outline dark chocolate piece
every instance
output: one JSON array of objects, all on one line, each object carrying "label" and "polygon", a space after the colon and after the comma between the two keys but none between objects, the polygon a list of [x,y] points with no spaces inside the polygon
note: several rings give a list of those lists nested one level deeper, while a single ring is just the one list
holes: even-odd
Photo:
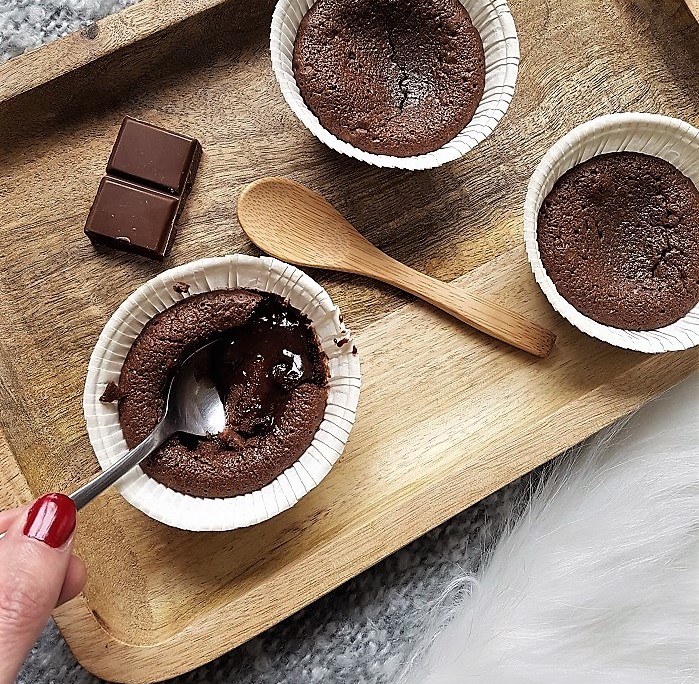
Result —
[{"label": "dark chocolate piece", "polygon": [[175,235],[175,223],[179,202],[176,197],[115,178],[105,177],[101,182],[85,226],[85,232],[92,242],[105,245],[159,259],[163,259],[170,247]]},{"label": "dark chocolate piece", "polygon": [[240,289],[215,291],[186,298],[152,318],[134,342],[124,363],[119,384],[122,397],[119,403],[120,420],[127,444],[132,448],[147,436],[163,415],[167,383],[184,359],[200,345],[213,339],[217,349],[208,373],[214,380],[226,406],[226,428],[218,435],[200,439],[177,434],[143,463],[143,471],[164,485],[190,495],[206,497],[225,497],[248,493],[266,485],[297,460],[309,446],[322,420],[328,396],[328,369],[327,360],[309,320],[277,295]]},{"label": "dark chocolate piece", "polygon": [[192,187],[202,154],[201,146],[197,140],[171,132],[126,116],[123,121],[107,166],[108,175],[103,178],[85,227],[85,232],[93,243],[104,244],[127,251],[162,260],[167,254],[176,236],[175,224],[183,210],[185,201]]},{"label": "dark chocolate piece", "polygon": [[107,166],[107,174],[151,186],[162,191],[182,196],[183,202],[191,188],[199,163],[202,151],[199,142],[195,139],[172,132],[132,118],[127,116],[123,121]]},{"label": "dark chocolate piece", "polygon": [[485,60],[483,43],[466,10],[458,0],[317,0],[302,19],[296,36],[293,54],[294,75],[304,101],[325,128],[340,139],[368,152],[403,157],[434,151],[456,136],[471,120],[483,95],[485,83]]},{"label": "dark chocolate piece", "polygon": [[573,306],[585,315],[603,324],[628,330],[649,330],[667,326],[687,314],[699,302],[699,191],[689,179],[667,161],[639,153],[622,152],[596,156],[566,172],[556,183],[544,201],[539,212],[537,234],[542,263],[560,294]]}]

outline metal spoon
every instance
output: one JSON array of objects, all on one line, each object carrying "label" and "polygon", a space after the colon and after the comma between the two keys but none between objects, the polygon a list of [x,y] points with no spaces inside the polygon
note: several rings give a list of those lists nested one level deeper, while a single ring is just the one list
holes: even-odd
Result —
[{"label": "metal spoon", "polygon": [[214,435],[219,433],[225,428],[225,411],[220,395],[211,378],[209,369],[213,342],[209,343],[192,354],[186,359],[171,381],[166,402],[165,414],[149,436],[112,466],[81,487],[70,496],[79,510],[146,458],[175,433],[180,432],[198,436]]},{"label": "metal spoon", "polygon": [[112,466],[81,487],[70,496],[79,510],[141,462],[176,432],[181,432],[199,436],[221,433],[225,426],[225,410],[218,392],[210,377],[210,362],[213,342],[189,355],[171,381],[166,402],[165,414],[149,436]]}]

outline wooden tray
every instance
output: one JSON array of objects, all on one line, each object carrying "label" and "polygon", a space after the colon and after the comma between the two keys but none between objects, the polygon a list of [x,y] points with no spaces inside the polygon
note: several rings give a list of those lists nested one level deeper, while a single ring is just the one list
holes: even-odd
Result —
[{"label": "wooden tray", "polygon": [[346,453],[323,483],[292,510],[254,528],[222,534],[192,534],[170,529],[145,517],[110,491],[82,513],[77,548],[89,567],[90,580],[83,596],[56,612],[56,620],[81,664],[104,678],[126,683],[160,680],[191,669],[249,639],[474,502],[668,388],[699,368],[699,350],[653,357],[614,349],[580,334],[550,309],[528,270],[522,246],[522,204],[528,178],[547,147],[576,124],[609,111],[659,111],[697,124],[699,29],[680,0],[599,3],[592,0],[513,0],[523,57],[518,88],[511,110],[492,137],[461,161],[435,171],[414,173],[378,170],[332,153],[308,134],[284,104],[270,70],[267,45],[271,2],[179,3],[189,12],[215,6],[157,33],[155,19],[175,4],[147,0],[100,26],[147,27],[145,40],[96,51],[99,60],[68,50],[81,68],[23,94],[19,91],[48,79],[51,57],[92,39],[74,36],[0,68],[5,103],[0,106],[0,422],[8,443],[0,456],[3,507],[51,490],[69,491],[98,469],[85,434],[80,401],[88,356],[104,323],[130,291],[162,269],[159,264],[90,246],[81,229],[122,117],[128,113],[200,137],[206,154],[172,254],[165,267],[228,252],[255,253],[235,220],[235,200],[244,184],[262,175],[288,175],[322,192],[366,235],[394,256],[430,274],[488,294],[554,328],[560,339],[551,357],[543,362],[505,347],[388,288],[351,276],[314,273],[342,308],[358,339],[365,378],[359,418]]}]

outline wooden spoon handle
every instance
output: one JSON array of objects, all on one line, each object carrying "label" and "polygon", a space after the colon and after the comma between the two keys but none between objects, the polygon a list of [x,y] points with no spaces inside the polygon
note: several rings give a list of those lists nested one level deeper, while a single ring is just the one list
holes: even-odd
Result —
[{"label": "wooden spoon handle", "polygon": [[381,264],[376,264],[371,273],[365,274],[402,289],[426,301],[486,334],[539,357],[548,357],[556,338],[554,333],[497,303],[421,273],[381,253]]}]

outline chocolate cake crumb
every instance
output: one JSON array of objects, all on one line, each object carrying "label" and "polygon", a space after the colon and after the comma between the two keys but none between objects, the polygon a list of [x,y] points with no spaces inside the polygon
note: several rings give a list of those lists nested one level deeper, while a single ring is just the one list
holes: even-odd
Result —
[{"label": "chocolate cake crumb", "polygon": [[190,285],[185,282],[179,281],[174,284],[172,289],[177,293],[184,294],[188,293],[190,290]]},{"label": "chocolate cake crumb", "polygon": [[122,398],[122,395],[117,384],[113,381],[109,381],[106,386],[104,391],[102,395],[100,396],[99,401],[105,403],[112,403]]},{"label": "chocolate cake crumb", "polygon": [[228,448],[240,448],[244,446],[244,438],[231,427],[227,427],[216,437]]}]

